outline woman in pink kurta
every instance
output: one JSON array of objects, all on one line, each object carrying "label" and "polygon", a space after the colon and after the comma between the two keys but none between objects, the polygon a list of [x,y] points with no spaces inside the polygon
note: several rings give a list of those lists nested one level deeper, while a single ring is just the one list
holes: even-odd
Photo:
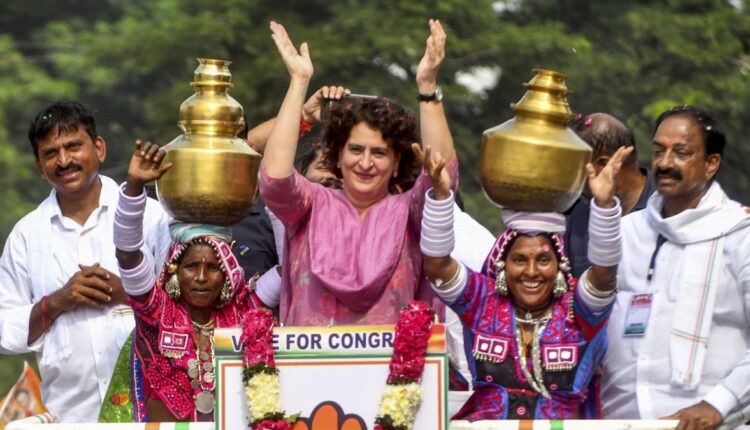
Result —
[{"label": "woman in pink kurta", "polygon": [[[385,99],[367,100],[358,103],[346,98],[333,110],[324,135],[325,163],[342,178],[343,190],[329,189],[310,182],[293,170],[293,162],[299,134],[300,114],[313,69],[306,43],[297,52],[282,25],[271,23],[272,36],[291,77],[290,87],[268,140],[261,168],[260,189],[267,206],[284,222],[287,234],[284,248],[280,318],[284,325],[387,324],[396,322],[400,308],[416,298],[426,299],[438,305],[422,272],[419,239],[424,194],[431,184],[429,178],[422,172],[411,189],[403,193],[398,192],[428,151],[410,147],[418,138],[415,118],[401,107]],[[436,79],[437,73],[444,56],[445,34],[439,22],[430,20],[431,34],[417,72],[417,81],[420,101],[420,125],[422,141],[448,161],[447,170],[457,185],[458,169]],[[342,89],[324,87],[318,94],[321,99],[340,99]]]}]

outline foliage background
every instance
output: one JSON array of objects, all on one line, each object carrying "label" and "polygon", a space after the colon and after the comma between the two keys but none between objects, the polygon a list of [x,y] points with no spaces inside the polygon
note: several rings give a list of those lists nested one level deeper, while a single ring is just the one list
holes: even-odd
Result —
[{"label": "foliage background", "polygon": [[[671,106],[684,103],[700,105],[715,114],[725,129],[729,142],[720,176],[721,185],[737,200],[750,202],[750,173],[745,163],[750,152],[746,142],[750,113],[750,0],[588,0],[446,0],[436,1],[366,0],[37,0],[32,3],[19,0],[0,1],[0,238],[3,242],[17,220],[33,208],[49,193],[49,186],[39,178],[25,134],[31,117],[46,103],[60,98],[81,100],[95,109],[100,133],[109,142],[105,173],[121,181],[133,140],[138,137],[165,143],[179,134],[176,124],[179,104],[192,93],[189,86],[196,57],[231,58],[235,85],[231,93],[245,108],[251,125],[275,115],[289,81],[266,28],[272,18],[285,24],[296,42],[309,41],[316,70],[312,89],[327,83],[345,84],[356,92],[386,95],[416,110],[414,72],[427,36],[426,18],[440,18],[448,30],[448,57],[441,75],[447,111],[461,162],[461,190],[468,212],[495,231],[499,228],[496,209],[486,201],[479,185],[477,168],[481,132],[512,117],[509,104],[519,99],[534,67],[551,68],[568,74],[569,102],[575,112],[607,111],[624,120],[636,133],[640,162],[649,162],[652,124],[658,113]],[[0,394],[11,385],[21,370],[20,357],[0,358]]]}]

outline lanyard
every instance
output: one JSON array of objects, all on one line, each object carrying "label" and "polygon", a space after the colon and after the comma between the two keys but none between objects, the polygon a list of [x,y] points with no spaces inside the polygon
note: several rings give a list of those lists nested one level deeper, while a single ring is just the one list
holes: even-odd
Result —
[{"label": "lanyard", "polygon": [[660,234],[659,234],[656,241],[656,245],[655,249],[652,254],[647,274],[647,280],[649,283],[652,281],[653,275],[655,271],[656,258],[661,247],[668,240]]}]

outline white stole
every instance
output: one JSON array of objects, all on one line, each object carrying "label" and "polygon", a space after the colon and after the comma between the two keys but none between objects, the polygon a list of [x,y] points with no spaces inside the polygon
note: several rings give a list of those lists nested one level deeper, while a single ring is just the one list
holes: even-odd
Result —
[{"label": "white stole", "polygon": [[695,390],[700,384],[714,308],[717,290],[723,286],[721,275],[724,266],[723,261],[725,237],[730,233],[750,225],[750,215],[740,204],[729,199],[718,184],[714,182],[696,207],[667,218],[662,217],[663,198],[655,192],[648,201],[647,209],[649,222],[655,230],[670,242],[683,248],[682,257],[683,261],[678,296],[670,336],[671,383],[687,390]]}]

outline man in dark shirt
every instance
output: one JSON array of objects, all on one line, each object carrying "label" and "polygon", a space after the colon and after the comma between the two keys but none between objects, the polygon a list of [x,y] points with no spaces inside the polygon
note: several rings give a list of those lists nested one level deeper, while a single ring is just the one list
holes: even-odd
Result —
[{"label": "man in dark shirt", "polygon": [[[584,117],[580,116],[571,124],[571,128],[593,148],[592,163],[598,174],[618,148],[624,146],[636,146],[633,135],[626,125],[611,115],[600,113],[595,113]],[[586,184],[583,194],[567,212],[565,240],[568,255],[571,261],[572,273],[577,279],[591,265],[587,254],[590,193]],[[622,166],[617,179],[616,195],[620,200],[624,215],[645,208],[648,199],[655,190],[651,173],[648,169],[638,167],[636,151],[635,150]]]}]

